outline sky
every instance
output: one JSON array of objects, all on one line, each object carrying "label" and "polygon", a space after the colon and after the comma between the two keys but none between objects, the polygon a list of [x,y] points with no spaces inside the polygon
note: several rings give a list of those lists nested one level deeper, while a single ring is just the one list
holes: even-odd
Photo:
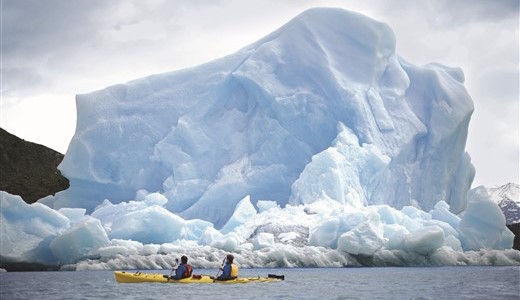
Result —
[{"label": "sky", "polygon": [[145,0],[0,0],[1,29],[0,86],[0,127],[28,141],[35,142],[65,153],[75,130],[76,115],[75,96],[150,75],[191,67],[231,54],[272,32],[306,9],[313,7],[339,7],[358,12],[389,25],[393,30],[396,38],[398,55],[410,63],[421,65],[433,62],[463,69],[465,76],[465,86],[474,102],[475,108],[470,124],[466,148],[476,169],[476,176],[472,186],[484,185],[491,188],[510,182],[519,183],[519,0],[513,0],[349,0],[340,1],[326,0]]}]

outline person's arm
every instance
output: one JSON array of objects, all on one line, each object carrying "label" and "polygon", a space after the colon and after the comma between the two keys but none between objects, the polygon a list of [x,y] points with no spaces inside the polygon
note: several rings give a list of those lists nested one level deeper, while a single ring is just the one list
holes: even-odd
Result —
[{"label": "person's arm", "polygon": [[173,276],[173,279],[176,280],[182,279],[182,277],[185,271],[185,266],[183,265],[181,265],[176,269],[175,276]]},{"label": "person's arm", "polygon": [[231,270],[231,266],[230,264],[226,264],[223,269],[223,273],[217,278],[220,280],[224,280],[229,278]]}]

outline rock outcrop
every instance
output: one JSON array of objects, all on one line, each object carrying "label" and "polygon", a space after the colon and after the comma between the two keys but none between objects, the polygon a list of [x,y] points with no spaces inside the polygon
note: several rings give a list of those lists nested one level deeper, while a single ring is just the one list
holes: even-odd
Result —
[{"label": "rock outcrop", "polygon": [[63,154],[42,145],[26,141],[0,128],[0,189],[14,195],[19,195],[28,203],[32,203],[45,196],[52,195],[69,187],[69,181],[63,177],[57,167],[63,158]]}]

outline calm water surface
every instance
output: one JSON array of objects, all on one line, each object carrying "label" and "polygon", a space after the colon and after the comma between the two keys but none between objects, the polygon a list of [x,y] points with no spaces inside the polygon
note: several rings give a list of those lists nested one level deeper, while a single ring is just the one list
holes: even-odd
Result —
[{"label": "calm water surface", "polygon": [[[516,299],[520,299],[520,267],[449,267],[427,268],[418,267],[413,268],[334,268],[304,269],[240,269],[240,276],[265,276],[270,273],[286,275],[285,282],[269,283],[254,283],[238,285],[200,284],[187,285],[146,283],[138,284],[116,284],[112,271],[56,272],[24,272],[0,273],[0,300],[19,299],[164,299],[219,299],[223,298],[244,299]],[[217,270],[197,270],[193,273],[214,275]],[[169,274],[167,270],[162,271],[142,271]]]}]

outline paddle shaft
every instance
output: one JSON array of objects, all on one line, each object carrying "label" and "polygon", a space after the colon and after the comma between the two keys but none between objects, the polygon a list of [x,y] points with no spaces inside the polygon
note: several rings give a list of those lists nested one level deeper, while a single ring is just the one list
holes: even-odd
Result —
[{"label": "paddle shaft", "polygon": [[216,276],[215,274],[215,279],[217,278],[221,270],[221,267],[222,269],[226,261],[226,258],[224,258],[220,268],[218,270]]}]

